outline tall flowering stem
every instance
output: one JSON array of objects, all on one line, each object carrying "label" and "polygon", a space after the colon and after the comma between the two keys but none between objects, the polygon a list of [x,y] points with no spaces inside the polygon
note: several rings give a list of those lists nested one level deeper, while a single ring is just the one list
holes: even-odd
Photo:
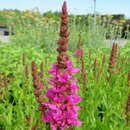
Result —
[{"label": "tall flowering stem", "polygon": [[28,69],[28,65],[26,63],[25,68],[25,73],[26,79],[28,79],[29,73]]},{"label": "tall flowering stem", "polygon": [[6,87],[7,92],[8,90],[8,82],[6,74],[4,74],[4,84]]},{"label": "tall flowering stem", "polygon": [[93,71],[96,71],[97,63],[97,58],[95,58],[94,61],[93,67]]},{"label": "tall flowering stem", "polygon": [[102,67],[105,65],[106,60],[106,56],[105,55],[103,56]]},{"label": "tall flowering stem", "polygon": [[43,60],[40,65],[40,75],[42,80],[43,76],[44,72],[43,73],[44,69],[43,71],[44,64],[43,66]]},{"label": "tall flowering stem", "polygon": [[77,63],[81,63],[81,70],[82,74],[83,84],[85,87],[86,83],[86,75],[87,77],[85,70],[85,63],[83,53],[84,53],[82,48],[81,47],[81,33],[79,33],[79,39],[77,49],[75,52],[77,54],[73,55],[77,58]]},{"label": "tall flowering stem", "polygon": [[27,116],[27,125],[30,126],[31,122],[31,116],[29,116],[31,115]]},{"label": "tall flowering stem", "polygon": [[[77,72],[81,70],[78,68],[74,68],[72,64],[72,62],[69,58],[68,53],[67,55],[68,43],[68,38],[69,34],[68,29],[68,17],[66,3],[65,1],[62,8],[61,24],[60,31],[60,37],[58,41],[58,44],[59,46],[57,50],[59,53],[58,57],[57,58],[57,63],[51,65],[51,70],[47,71],[53,76],[49,79],[48,83],[52,85],[54,87],[48,89],[45,95],[49,99],[48,103],[47,101],[42,103],[43,107],[43,109],[47,109],[43,112],[42,119],[42,120],[46,122],[50,122],[52,130],[57,130],[61,129],[62,130],[68,126],[73,126],[77,125],[77,126],[81,125],[80,121],[78,120],[77,119],[78,115],[77,110],[81,109],[80,108],[79,106],[74,106],[81,101],[81,99],[79,95],[78,97],[77,89],[79,89],[79,87],[80,86],[76,85],[77,80],[75,78],[77,77],[73,77],[72,74]],[[74,79],[73,81],[71,80]]]},{"label": "tall flowering stem", "polygon": [[86,78],[87,76],[85,69],[85,64],[84,59],[83,52],[82,50],[81,59],[81,66],[82,64],[81,69],[83,81],[83,85],[85,86],[87,82]]},{"label": "tall flowering stem", "polygon": [[[45,87],[45,85],[42,85],[40,80],[38,74],[35,62],[33,60],[32,63],[32,72],[33,82],[34,92],[36,99],[39,104],[39,111],[41,111],[41,116],[44,115],[44,106],[40,103],[42,103],[46,100],[42,97],[42,87]],[[38,123],[36,123],[36,125],[32,127],[32,130],[35,130],[38,125]]]},{"label": "tall flowering stem", "polygon": [[81,33],[79,33],[79,39],[77,49],[75,52],[77,54],[73,55],[77,58],[77,63],[80,63],[82,59],[83,51],[81,47]]},{"label": "tall flowering stem", "polygon": [[34,93],[36,97],[38,103],[44,102],[42,101],[45,99],[43,99],[41,95],[42,95],[42,91],[40,79],[39,80],[38,73],[36,67],[36,65],[34,61],[32,61],[32,73],[33,81]]},{"label": "tall flowering stem", "polygon": [[89,58],[91,61],[91,47],[89,50]]},{"label": "tall flowering stem", "polygon": [[108,78],[109,80],[112,74],[113,72],[114,74],[114,69],[116,62],[116,58],[117,48],[117,44],[113,43],[113,48],[112,46],[111,54],[109,60],[109,64],[108,71],[110,74],[110,76]]},{"label": "tall flowering stem", "polygon": [[24,66],[25,64],[26,58],[25,53],[24,51],[22,54],[22,60]]},{"label": "tall flowering stem", "polygon": [[29,73],[28,64],[27,64],[23,67],[25,67],[25,74],[27,87],[29,87]]}]

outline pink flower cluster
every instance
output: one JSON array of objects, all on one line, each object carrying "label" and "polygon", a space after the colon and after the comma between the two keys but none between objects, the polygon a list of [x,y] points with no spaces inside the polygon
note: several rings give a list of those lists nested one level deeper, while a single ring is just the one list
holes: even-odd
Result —
[{"label": "pink flower cluster", "polygon": [[57,50],[59,53],[59,55],[57,57],[57,62],[54,66],[54,63],[51,67],[51,70],[47,71],[52,75],[52,77],[48,79],[48,83],[52,85],[54,87],[48,89],[45,95],[49,100],[50,101],[45,101],[41,103],[39,108],[42,113],[42,120],[46,122],[50,122],[51,123],[51,127],[53,130],[60,129],[62,130],[68,126],[70,127],[73,126],[77,125],[77,126],[81,125],[80,121],[76,119],[78,115],[77,111],[81,108],[78,106],[74,106],[77,104],[81,101],[81,97],[79,95],[78,97],[77,89],[79,89],[79,86],[75,83],[77,82],[76,78],[78,77],[73,77],[72,74],[75,73],[76,73],[81,70],[78,68],[74,68],[67,52],[68,48],[68,44],[67,44],[69,40],[68,38],[69,34],[68,29],[68,16],[66,2],[64,2],[62,9],[61,21],[60,32],[60,37],[58,41],[59,48],[58,46]]},{"label": "pink flower cluster", "polygon": [[82,48],[75,50],[75,54],[76,53],[74,56],[76,57],[81,56],[83,52]]},{"label": "pink flower cluster", "polygon": [[[46,110],[45,112],[44,110],[44,115],[42,118],[43,121],[47,122],[51,122],[51,126],[53,130],[55,130],[58,128],[62,130],[66,127],[71,125],[73,126],[75,125],[80,126],[81,124],[79,120],[77,120],[78,113],[76,112],[81,108],[78,106],[74,106],[81,101],[81,97],[77,95],[77,89],[79,89],[79,86],[75,83],[78,81],[74,78],[78,78],[71,75],[74,73],[76,73],[81,70],[78,68],[74,68],[72,65],[72,61],[68,60],[66,64],[67,65],[67,69],[63,71],[60,71],[57,67],[57,66],[53,64],[50,71],[48,72],[53,75],[52,76],[49,80],[48,83],[53,85],[53,88],[49,88],[46,93],[46,97],[51,101],[49,102],[43,102],[42,104]],[[70,81],[73,79],[74,79],[72,82]]]},{"label": "pink flower cluster", "polygon": [[73,56],[77,58],[77,63],[80,63],[81,59],[81,58],[83,55],[83,49],[81,47],[81,32],[79,35],[79,38],[77,50],[75,50],[75,55]]}]

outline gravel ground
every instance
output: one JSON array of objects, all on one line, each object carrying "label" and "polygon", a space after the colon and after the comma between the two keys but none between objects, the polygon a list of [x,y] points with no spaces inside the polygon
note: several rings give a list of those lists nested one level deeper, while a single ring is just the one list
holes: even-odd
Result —
[{"label": "gravel ground", "polygon": [[106,40],[106,46],[112,46],[113,42],[117,43],[118,45],[123,46],[126,44],[126,40],[122,39],[118,39],[120,40]]},{"label": "gravel ground", "polygon": [[[121,40],[106,40],[106,46],[112,46],[113,42],[115,42],[119,44],[117,45],[124,46],[126,44],[126,40],[125,40],[119,39]],[[6,36],[0,35],[0,42],[1,40],[4,44],[4,42],[8,42],[9,40],[9,36]]]},{"label": "gravel ground", "polygon": [[0,35],[0,42],[1,40],[4,44],[4,42],[8,42],[9,40],[9,36],[6,36]]}]

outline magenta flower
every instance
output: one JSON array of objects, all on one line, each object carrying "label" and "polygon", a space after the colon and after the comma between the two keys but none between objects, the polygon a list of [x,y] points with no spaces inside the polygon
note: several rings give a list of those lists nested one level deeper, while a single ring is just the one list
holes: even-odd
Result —
[{"label": "magenta flower", "polygon": [[81,69],[77,68],[75,68],[72,66],[72,62],[68,61],[67,67],[66,70],[62,71],[62,73],[56,73],[59,71],[56,65],[52,65],[52,67],[50,71],[48,72],[52,74],[52,76],[49,80],[49,83],[52,84],[53,88],[49,88],[46,93],[46,97],[52,102],[43,102],[42,105],[44,105],[47,110],[45,112],[45,116],[43,116],[42,120],[46,122],[51,122],[51,126],[53,130],[57,128],[63,129],[69,125],[75,126],[73,125],[81,125],[80,121],[78,120],[77,119],[78,115],[77,110],[78,110],[81,108],[73,105],[79,104],[77,103],[81,102],[81,98],[82,97],[78,96],[77,89],[81,88],[76,84],[77,80],[73,80],[71,83],[71,81],[73,78],[72,74],[77,72]]},{"label": "magenta flower", "polygon": [[83,52],[82,48],[75,50],[75,54],[76,53],[74,56],[76,57],[81,56]]},{"label": "magenta flower", "polygon": [[66,5],[66,2],[64,2],[62,9],[61,23],[60,32],[60,36],[61,36],[58,42],[59,46],[60,47],[56,50],[60,53],[59,54],[57,58],[57,63],[51,65],[51,69],[48,72],[53,76],[48,79],[46,78],[48,80],[48,84],[52,85],[52,88],[48,88],[46,93],[45,95],[49,100],[50,101],[42,102],[40,105],[40,110],[43,111],[42,114],[42,120],[45,122],[50,122],[51,124],[51,128],[54,130],[58,129],[57,128],[62,130],[68,126],[79,126],[82,124],[81,123],[78,119],[77,121],[78,113],[77,111],[80,110],[80,106],[74,106],[80,102],[81,102],[81,98],[82,97],[78,96],[77,89],[81,88],[76,84],[77,80],[75,79],[79,77],[73,77],[73,75],[71,74],[79,72],[80,70],[79,68],[75,68],[72,64],[72,62],[69,58],[68,53],[67,55],[68,43],[68,38],[69,34],[68,29],[68,17]]}]

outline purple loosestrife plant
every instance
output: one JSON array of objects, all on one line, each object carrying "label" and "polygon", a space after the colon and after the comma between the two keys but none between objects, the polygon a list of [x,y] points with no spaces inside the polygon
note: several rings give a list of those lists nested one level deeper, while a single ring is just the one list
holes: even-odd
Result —
[{"label": "purple loosestrife plant", "polygon": [[84,55],[83,57],[84,52],[82,48],[81,47],[81,33],[79,33],[79,39],[77,49],[75,52],[77,54],[73,55],[77,58],[77,63],[80,63],[81,61],[81,70],[82,74],[83,84],[85,87],[86,83],[86,77],[87,75],[85,71],[85,66]]},{"label": "purple loosestrife plant", "polygon": [[114,72],[116,61],[117,45],[118,44],[113,43],[113,48],[112,46],[111,54],[109,60],[108,72],[110,73],[110,77],[109,75],[108,79],[109,80]]},{"label": "purple loosestrife plant", "polygon": [[32,75],[33,81],[34,93],[36,97],[38,103],[40,103],[44,101],[44,97],[43,99],[41,95],[42,95],[42,89],[41,85],[42,87],[40,80],[38,76],[38,71],[37,73],[36,65],[34,61],[32,61]]},{"label": "purple loosestrife plant", "polygon": [[48,89],[45,95],[50,100],[47,102],[43,102],[42,104],[44,109],[45,109],[42,116],[42,120],[46,122],[50,122],[51,123],[51,127],[53,130],[60,129],[62,130],[68,126],[80,126],[81,124],[79,120],[77,120],[78,115],[77,110],[81,109],[80,108],[79,106],[74,106],[81,101],[81,99],[79,95],[78,97],[77,89],[79,89],[79,86],[76,84],[77,80],[71,75],[74,73],[76,73],[81,70],[78,68],[74,68],[72,64],[72,62],[69,58],[68,53],[67,55],[68,43],[68,38],[69,34],[68,29],[68,17],[66,3],[65,1],[62,8],[61,24],[60,31],[60,37],[58,41],[59,48],[56,50],[60,53],[59,54],[57,58],[57,63],[51,65],[51,70],[47,71],[53,76],[49,79],[48,83],[52,85],[54,87]]},{"label": "purple loosestrife plant", "polygon": [[75,50],[75,53],[77,54],[73,55],[77,58],[77,63],[80,63],[82,59],[81,56],[82,58],[83,53],[83,49],[81,47],[81,33],[79,33],[79,39],[78,43],[77,50]]},{"label": "purple loosestrife plant", "polygon": [[27,125],[30,126],[31,122],[31,116],[29,116],[31,115],[27,116]]},{"label": "purple loosestrife plant", "polygon": [[6,91],[8,91],[8,82],[6,74],[5,73],[3,79],[4,77],[4,84],[6,87]]}]

